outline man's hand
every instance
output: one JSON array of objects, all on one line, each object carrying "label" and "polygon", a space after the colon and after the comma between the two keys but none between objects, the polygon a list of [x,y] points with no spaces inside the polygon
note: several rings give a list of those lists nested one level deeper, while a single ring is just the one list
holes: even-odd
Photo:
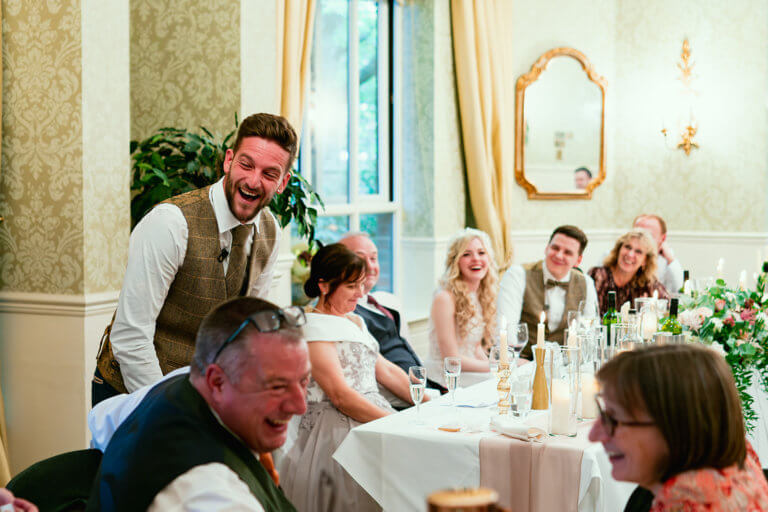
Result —
[{"label": "man's hand", "polygon": [[669,246],[666,241],[661,244],[659,251],[660,255],[665,258],[668,264],[675,260],[673,250]]},{"label": "man's hand", "polygon": [[15,498],[11,492],[4,488],[0,488],[0,512],[38,512],[38,508],[33,504],[21,498]]}]

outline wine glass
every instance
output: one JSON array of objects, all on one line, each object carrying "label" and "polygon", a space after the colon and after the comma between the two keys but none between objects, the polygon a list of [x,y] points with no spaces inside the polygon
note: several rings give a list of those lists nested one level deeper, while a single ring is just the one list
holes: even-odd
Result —
[{"label": "wine glass", "polygon": [[451,403],[455,406],[455,391],[458,386],[461,369],[461,357],[446,357],[444,360],[444,369],[446,385],[451,394]]},{"label": "wine glass", "polygon": [[511,384],[511,391],[513,400],[512,409],[513,416],[524,420],[528,414],[531,408],[532,396],[532,373],[520,373],[513,378]]},{"label": "wine glass", "polygon": [[427,371],[425,367],[421,366],[410,366],[408,372],[410,387],[410,393],[412,400],[416,407],[417,424],[423,423],[421,418],[420,409],[420,403],[422,402],[425,391],[427,376]]},{"label": "wine glass", "polygon": [[600,324],[600,319],[598,311],[598,307],[596,303],[589,304],[586,300],[582,300],[579,304],[578,309],[579,317],[581,320],[582,324],[585,328],[590,329]]},{"label": "wine glass", "polygon": [[512,328],[513,336],[508,340],[509,346],[513,349],[515,356],[514,367],[516,368],[519,362],[520,355],[527,344],[529,339],[528,326],[526,323],[519,323],[513,330]]}]

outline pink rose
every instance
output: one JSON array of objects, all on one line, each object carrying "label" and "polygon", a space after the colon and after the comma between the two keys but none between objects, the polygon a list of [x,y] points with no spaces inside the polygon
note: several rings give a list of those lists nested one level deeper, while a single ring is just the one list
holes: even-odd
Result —
[{"label": "pink rose", "polygon": [[751,322],[749,323],[754,322],[756,314],[756,311],[752,309],[745,309],[740,312],[740,318],[744,321]]},{"label": "pink rose", "polygon": [[732,327],[735,325],[735,321],[732,316],[725,316],[727,317],[723,318],[723,325],[728,325],[726,326]]},{"label": "pink rose", "polygon": [[726,304],[726,301],[723,299],[718,299],[715,301],[715,305],[716,311],[720,311],[723,310]]}]

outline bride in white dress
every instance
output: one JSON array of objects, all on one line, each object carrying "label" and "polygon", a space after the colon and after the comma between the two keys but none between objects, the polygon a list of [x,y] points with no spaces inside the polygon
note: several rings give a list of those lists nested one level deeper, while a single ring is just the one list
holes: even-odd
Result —
[{"label": "bride in white dress", "polygon": [[496,297],[498,290],[498,273],[489,237],[483,231],[467,228],[458,233],[451,242],[446,259],[446,268],[433,299],[429,323],[430,359],[428,363],[428,375],[444,385],[443,362],[444,357],[461,357],[461,379],[462,385],[470,385],[488,378],[489,364],[487,353],[495,336]]},{"label": "bride in white dress", "polygon": [[352,312],[363,293],[365,261],[339,243],[322,247],[312,260],[310,276],[304,288],[309,297],[319,297],[317,306],[308,309],[304,332],[309,348],[312,376],[307,393],[308,410],[301,419],[297,440],[283,460],[280,470],[282,489],[299,512],[376,511],[381,508],[346,472],[331,456],[351,429],[358,425],[392,414],[394,410],[379,392],[377,382],[411,404],[408,377],[403,370],[379,355],[379,344],[368,332],[362,319]]}]

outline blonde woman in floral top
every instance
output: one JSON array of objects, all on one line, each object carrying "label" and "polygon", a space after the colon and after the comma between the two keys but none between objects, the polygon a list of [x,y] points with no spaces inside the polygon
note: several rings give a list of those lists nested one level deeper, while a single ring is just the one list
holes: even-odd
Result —
[{"label": "blonde woman in floral top", "polygon": [[656,246],[647,231],[640,229],[634,229],[619,238],[601,267],[594,267],[587,273],[593,278],[597,294],[601,315],[607,310],[608,298],[608,292],[615,291],[617,296],[617,307],[628,301],[634,306],[634,299],[640,297],[651,297],[655,291],[661,299],[669,299],[669,293],[657,278],[657,254]]},{"label": "blonde woman in floral top", "polygon": [[589,440],[603,444],[612,465],[612,476],[618,480],[637,483],[655,495],[650,511],[768,511],[768,485],[757,457],[745,437],[745,428],[738,394],[730,368],[723,357],[715,351],[700,345],[680,345],[654,346],[620,354],[603,366],[598,374],[601,390],[598,400],[600,416],[591,429]]}]

